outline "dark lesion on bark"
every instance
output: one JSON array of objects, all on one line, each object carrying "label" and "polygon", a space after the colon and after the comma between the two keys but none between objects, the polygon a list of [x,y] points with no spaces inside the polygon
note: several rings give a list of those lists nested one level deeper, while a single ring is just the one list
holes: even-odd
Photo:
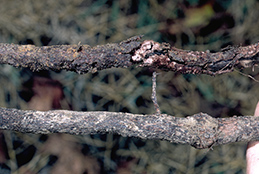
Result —
[{"label": "dark lesion on bark", "polygon": [[120,67],[121,68],[127,68],[133,65],[137,65],[143,67],[150,67],[167,71],[174,71],[183,73],[202,74],[216,75],[233,71],[234,67],[245,68],[255,66],[259,61],[259,44],[257,43],[247,46],[228,47],[216,53],[211,53],[208,51],[196,51],[182,50],[171,46],[167,43],[160,43],[150,40],[140,41],[143,36],[135,36],[119,43],[114,43],[92,47],[88,45],[62,45],[38,47],[30,45],[0,44],[0,64],[8,64],[17,67],[29,67],[32,71],[47,70],[63,70],[74,71],[80,74],[89,72],[93,73],[104,69]]},{"label": "dark lesion on bark", "polygon": [[93,73],[101,70],[116,67],[126,68],[132,65],[131,56],[135,50],[139,48],[141,44],[140,40],[142,36],[137,36],[128,39],[119,43],[114,43],[103,45],[98,45],[94,47],[87,45],[61,45],[49,46],[37,47],[33,45],[26,45],[4,44],[0,43],[0,64],[7,64],[11,65],[15,67],[20,67],[29,68],[34,71],[47,70],[57,70],[55,71],[63,70],[74,71],[80,74],[83,73],[92,72]]},{"label": "dark lesion on bark", "polygon": [[166,43],[161,44],[151,40],[147,40],[142,43],[140,48],[136,51],[132,58],[134,62],[139,62],[141,66],[151,67],[168,71],[175,71],[183,73],[200,74],[205,74],[214,75],[218,74],[227,73],[233,71],[235,67],[244,68],[251,67],[259,63],[259,44],[257,43],[249,46],[241,47],[243,46],[233,47],[229,46],[228,48],[216,53],[211,53],[208,51],[195,51],[183,50],[173,47]]}]

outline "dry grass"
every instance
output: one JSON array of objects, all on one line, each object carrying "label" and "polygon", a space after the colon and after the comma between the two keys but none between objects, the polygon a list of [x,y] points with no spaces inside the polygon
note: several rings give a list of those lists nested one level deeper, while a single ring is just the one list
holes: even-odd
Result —
[{"label": "dry grass", "polygon": [[[0,8],[0,42],[42,45],[69,44],[85,44],[94,45],[120,41],[134,35],[144,34],[146,39],[169,42],[179,48],[195,50],[207,50],[218,51],[229,44],[233,45],[254,43],[258,41],[259,35],[258,8],[259,4],[256,0],[242,1],[231,1],[212,5],[208,3],[195,9],[195,3],[190,2],[190,6],[183,2],[175,3],[169,0],[161,1],[111,1],[99,0],[95,1],[75,0],[56,0],[34,1],[2,0]],[[73,159],[70,159],[72,168],[79,173],[84,170],[90,173],[140,173],[173,173],[180,174],[185,173],[192,174],[199,173],[203,174],[212,173],[245,173],[245,143],[239,143],[216,147],[212,150],[197,150],[189,146],[172,144],[164,141],[146,141],[133,138],[125,138],[110,134],[108,135],[69,136],[60,135],[60,141],[64,142],[64,150],[69,151]],[[259,97],[258,83],[236,71],[231,73],[214,77],[203,75],[183,75],[171,72],[159,72],[157,86],[158,101],[162,112],[180,117],[194,114],[198,112],[206,112],[216,117],[224,117],[236,115],[251,115]],[[49,72],[52,78],[58,80],[63,84],[66,101],[75,110],[94,110],[121,111],[135,113],[153,113],[154,109],[151,100],[151,78],[152,70],[134,67],[130,69],[111,69],[92,74],[79,75],[71,72]],[[50,143],[50,138],[46,141],[44,136],[24,134],[4,131],[4,139],[7,145],[6,153],[10,156],[2,162],[1,171],[15,173],[54,173],[63,166],[59,164],[63,160],[63,165],[70,165],[55,147],[55,142]],[[0,79],[1,83],[0,92],[0,106],[26,109],[27,103],[19,97],[18,93],[21,89],[22,83],[30,78],[33,74],[26,70],[15,69],[6,65],[1,65]],[[259,80],[258,67],[253,70],[242,70],[243,73],[250,74]],[[72,161],[89,161],[76,166]],[[32,155],[28,161],[20,157],[28,156]],[[212,27],[208,27],[213,20]],[[90,167],[85,164],[91,163]],[[228,19],[224,24],[224,19]]]}]

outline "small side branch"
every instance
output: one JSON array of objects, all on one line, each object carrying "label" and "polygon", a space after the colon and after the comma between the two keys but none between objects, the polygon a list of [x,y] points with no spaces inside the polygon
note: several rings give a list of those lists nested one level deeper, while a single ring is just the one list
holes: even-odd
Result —
[{"label": "small side branch", "polygon": [[152,94],[151,98],[153,102],[156,113],[156,115],[160,115],[161,113],[160,108],[157,101],[156,90],[156,79],[157,73],[155,72],[153,72],[152,77]]},{"label": "small side branch", "polygon": [[225,144],[233,142],[244,141],[259,140],[259,117],[251,117],[247,116],[243,117],[221,118],[215,118],[203,113],[196,114],[185,118],[179,118],[164,114],[158,115],[145,115],[111,112],[82,112],[59,110],[43,112],[39,111],[28,111],[13,109],[0,108],[0,129],[11,130],[26,133],[44,134],[59,133],[65,133],[79,135],[102,133],[115,133],[123,136],[132,137],[136,137],[144,139],[153,139],[166,140],[174,143],[187,144],[191,145],[196,148],[208,148],[212,146]]}]

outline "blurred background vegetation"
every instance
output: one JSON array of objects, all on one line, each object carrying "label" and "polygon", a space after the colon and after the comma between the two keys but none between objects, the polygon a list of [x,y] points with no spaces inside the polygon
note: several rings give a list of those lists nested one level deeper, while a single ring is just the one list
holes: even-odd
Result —
[{"label": "blurred background vegetation", "polygon": [[[0,7],[0,43],[31,44],[39,46],[66,44],[84,44],[95,45],[121,41],[135,35],[145,34],[144,39],[149,39],[159,42],[167,42],[178,48],[190,50],[198,50],[216,52],[229,45],[248,45],[259,41],[259,0],[223,0],[181,0],[177,1],[159,0],[140,1],[136,0],[113,1],[109,0],[95,0],[91,1],[83,0],[34,0],[2,0]],[[161,173],[192,174],[199,173],[203,174],[212,173],[218,174],[227,173],[245,173],[245,155],[246,143],[238,143],[215,147],[209,150],[198,150],[186,145],[178,145],[163,141],[150,140],[146,141],[134,138],[127,138],[112,134],[100,135],[75,136],[55,134],[49,136],[41,135],[24,134],[7,131],[1,131],[0,140],[0,173],[64,173],[86,173],[90,174],[99,173],[118,173],[122,174],[137,173]],[[126,112],[144,114],[155,113],[151,99],[151,80],[152,70],[147,68],[115,69],[106,70],[91,74],[79,75],[75,73],[62,71],[58,72],[51,71],[33,72],[26,69],[18,69],[5,65],[0,65],[0,107],[43,110],[56,109],[68,109],[80,111],[103,111]],[[259,72],[257,66],[253,69],[238,70],[231,73],[216,76],[183,74],[158,71],[157,88],[158,101],[162,112],[179,117],[183,117],[200,112],[205,112],[215,117],[229,117],[235,115],[252,115],[259,96],[258,83],[243,74],[249,74],[259,80]]]}]

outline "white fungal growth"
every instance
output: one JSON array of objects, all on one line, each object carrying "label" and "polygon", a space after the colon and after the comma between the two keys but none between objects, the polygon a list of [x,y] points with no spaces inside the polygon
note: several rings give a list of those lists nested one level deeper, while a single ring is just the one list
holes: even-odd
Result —
[{"label": "white fungal growth", "polygon": [[147,58],[149,59],[144,60],[144,64],[152,65],[153,61],[153,59],[151,58]]},{"label": "white fungal growth", "polygon": [[132,56],[132,60],[135,61],[141,61],[142,59],[142,58],[139,54],[135,54],[137,55]]},{"label": "white fungal growth", "polygon": [[160,46],[160,44],[155,42],[151,40],[147,40],[145,41],[144,41],[139,49],[137,50],[136,51],[134,56],[132,56],[132,60],[135,61],[140,61],[144,59],[142,58],[144,58],[146,54],[150,53],[154,50],[158,50]]},{"label": "white fungal growth", "polygon": [[146,51],[147,50],[151,50],[153,43],[153,41],[149,40],[145,41],[144,41],[141,47],[142,49]]}]

